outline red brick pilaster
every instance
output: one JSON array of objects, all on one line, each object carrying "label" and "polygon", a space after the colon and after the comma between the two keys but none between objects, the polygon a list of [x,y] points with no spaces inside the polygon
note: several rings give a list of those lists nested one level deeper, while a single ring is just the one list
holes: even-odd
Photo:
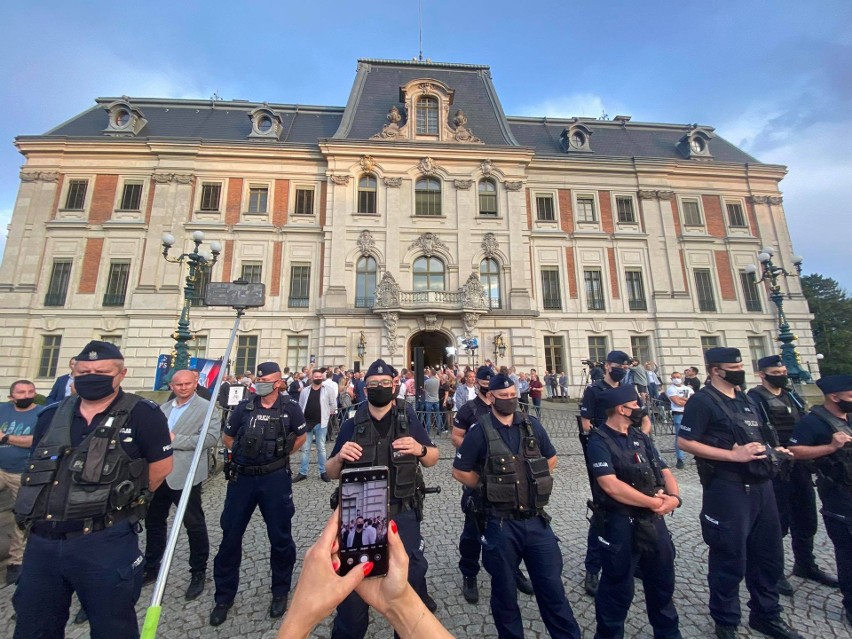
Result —
[{"label": "red brick pilaster", "polygon": [[607,248],[610,274],[612,295],[613,299],[620,299],[619,284],[619,278],[620,274],[617,269],[614,248]]},{"label": "red brick pilaster", "polygon": [[723,300],[736,300],[736,293],[731,268],[730,259],[727,251],[723,250],[714,251],[716,267],[718,275]]},{"label": "red brick pilaster", "polygon": [[610,195],[610,191],[598,191],[598,197],[600,209],[600,214],[602,226],[602,230],[607,233],[614,233],[614,221]]},{"label": "red brick pilaster", "polygon": [[231,281],[231,274],[234,249],[234,240],[226,240],[223,253],[222,265],[222,277],[225,282]]},{"label": "red brick pilaster", "polygon": [[279,227],[286,225],[288,216],[289,190],[289,180],[283,179],[276,179],[275,183],[273,200],[272,223],[274,226]]},{"label": "red brick pilaster", "polygon": [[560,189],[558,192],[558,199],[560,219],[560,223],[562,231],[569,234],[573,233],[574,229],[574,223],[570,189]]},{"label": "red brick pilaster", "polygon": [[719,238],[724,238],[726,235],[726,227],[721,204],[721,198],[717,196],[703,195],[702,199],[704,211],[706,227],[709,235]]},{"label": "red brick pilaster", "polygon": [[99,266],[104,242],[103,238],[88,238],[86,242],[84,253],[80,280],[78,288],[78,293],[83,294],[93,294],[96,289],[99,271]]},{"label": "red brick pilaster", "polygon": [[96,176],[94,186],[89,215],[89,222],[93,224],[100,224],[111,219],[112,214],[115,202],[118,179],[118,175],[108,175],[105,174]]},{"label": "red brick pilaster", "polygon": [[60,205],[60,198],[63,190],[64,180],[64,174],[60,174],[57,183],[52,210],[52,219],[56,219],[58,214],[58,210]]},{"label": "red brick pilaster", "polygon": [[570,298],[575,299],[578,297],[577,286],[576,263],[574,247],[566,247],[566,264],[568,284],[569,294]]},{"label": "red brick pilaster", "polygon": [[273,245],[273,258],[271,283],[270,287],[269,296],[276,297],[280,295],[283,247],[283,241],[276,241]]},{"label": "red brick pilaster", "polygon": [[228,182],[228,190],[226,206],[225,223],[229,225],[233,225],[239,223],[240,219],[243,182],[243,178],[230,178]]}]

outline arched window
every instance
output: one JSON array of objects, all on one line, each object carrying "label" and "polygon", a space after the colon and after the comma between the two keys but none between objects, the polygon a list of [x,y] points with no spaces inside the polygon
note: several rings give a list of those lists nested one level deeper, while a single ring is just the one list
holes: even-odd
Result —
[{"label": "arched window", "polygon": [[368,308],[373,306],[375,292],[377,285],[377,264],[375,259],[370,256],[363,256],[356,262],[356,291],[355,306],[361,308]]},{"label": "arched window", "polygon": [[377,192],[377,181],[375,176],[371,174],[365,174],[359,179],[358,188],[358,204],[357,213],[375,214],[377,210],[376,196]]},{"label": "arched window", "polygon": [[442,260],[436,257],[420,257],[415,260],[413,266],[413,287],[414,291],[425,291],[430,290],[437,291],[441,291],[445,290],[445,275],[444,264]]},{"label": "arched window", "polygon": [[498,262],[496,260],[488,258],[483,260],[480,264],[480,279],[489,303],[490,308],[501,308],[500,269]]},{"label": "arched window", "polygon": [[417,134],[438,135],[438,100],[433,97],[422,96],[417,99],[416,110]]},{"label": "arched window", "polygon": [[485,179],[479,181],[479,211],[481,216],[487,216],[496,217],[498,213],[497,206],[497,200],[496,183],[491,179]]},{"label": "arched window", "polygon": [[423,216],[441,216],[441,183],[438,179],[432,178],[422,178],[416,182],[415,189],[415,214]]}]

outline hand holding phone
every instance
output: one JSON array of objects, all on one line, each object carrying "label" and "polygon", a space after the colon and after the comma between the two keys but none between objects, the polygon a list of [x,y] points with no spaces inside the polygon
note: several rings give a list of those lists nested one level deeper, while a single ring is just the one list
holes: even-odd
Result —
[{"label": "hand holding phone", "polygon": [[343,576],[360,564],[373,563],[374,567],[369,576],[386,575],[388,568],[388,554],[387,535],[389,522],[388,517],[388,489],[389,469],[385,467],[370,467],[342,470],[340,481],[340,492],[338,542],[341,562],[339,573]]}]

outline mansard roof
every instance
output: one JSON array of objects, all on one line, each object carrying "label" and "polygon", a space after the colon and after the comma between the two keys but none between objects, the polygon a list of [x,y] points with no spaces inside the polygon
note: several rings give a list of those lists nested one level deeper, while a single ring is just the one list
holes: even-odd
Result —
[{"label": "mansard roof", "polygon": [[[451,119],[457,110],[464,111],[469,129],[485,146],[532,149],[539,157],[566,158],[579,157],[586,162],[595,158],[656,158],[682,161],[687,159],[683,152],[682,139],[698,125],[639,123],[625,119],[611,121],[581,118],[563,119],[505,116],[487,66],[419,61],[360,59],[348,103],[343,107],[251,102],[242,100],[189,100],[116,97],[97,98],[96,105],[40,136],[21,136],[21,140],[70,139],[101,140],[104,144],[127,143],[128,137],[112,137],[105,134],[109,119],[108,108],[118,100],[144,112],[146,123],[134,137],[141,140],[149,139],[271,146],[304,145],[316,147],[323,140],[366,141],[383,130],[390,108],[396,106],[405,117],[402,87],[416,80],[434,80],[452,91]],[[706,162],[756,163],[755,158],[718,136],[714,135]],[[261,107],[280,117],[280,135],[260,139],[252,134],[252,113]],[[560,139],[565,131],[580,123],[591,138],[583,154],[573,153]],[[417,140],[384,140],[370,140],[375,145],[420,144]],[[700,127],[704,131],[713,132],[711,127]]]}]

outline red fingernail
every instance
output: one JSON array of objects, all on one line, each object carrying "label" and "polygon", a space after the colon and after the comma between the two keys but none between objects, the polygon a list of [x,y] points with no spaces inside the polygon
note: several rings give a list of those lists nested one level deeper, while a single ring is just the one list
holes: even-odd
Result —
[{"label": "red fingernail", "polygon": [[374,562],[368,562],[363,565],[363,571],[365,576],[368,576],[372,570],[374,566]]},{"label": "red fingernail", "polygon": [[395,521],[392,520],[390,523],[391,530],[396,534],[398,533],[398,529],[396,524]]},{"label": "red fingernail", "polygon": [[335,561],[333,561],[332,564],[334,571],[337,571],[340,565],[339,562]]}]

